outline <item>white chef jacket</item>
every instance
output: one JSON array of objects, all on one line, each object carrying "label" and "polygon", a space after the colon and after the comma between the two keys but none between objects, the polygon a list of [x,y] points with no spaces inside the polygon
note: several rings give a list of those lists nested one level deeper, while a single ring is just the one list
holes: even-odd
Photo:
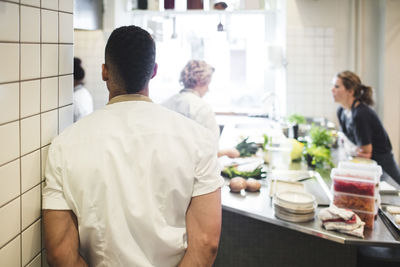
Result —
[{"label": "white chef jacket", "polygon": [[89,91],[84,87],[80,84],[81,85],[77,85],[74,89],[73,99],[74,111],[74,122],[78,121],[78,120],[87,115],[93,112],[93,100],[91,95]]},{"label": "white chef jacket", "polygon": [[191,89],[182,89],[180,93],[173,96],[165,101],[163,105],[169,109],[173,110],[191,119],[202,125],[208,129],[213,133],[216,138],[217,143],[220,135],[220,130],[215,118],[215,114],[210,105],[205,102],[195,90]]},{"label": "white chef jacket", "polygon": [[47,164],[45,173],[46,183],[43,193],[43,209],[72,210],[78,219],[81,253],[91,266],[176,266],[183,256],[187,246],[185,218],[188,205],[192,197],[213,192],[224,184],[217,159],[217,149],[208,130],[189,119],[152,102],[147,97],[139,95],[125,95],[113,98],[108,105],[75,123],[54,139],[49,149]]}]

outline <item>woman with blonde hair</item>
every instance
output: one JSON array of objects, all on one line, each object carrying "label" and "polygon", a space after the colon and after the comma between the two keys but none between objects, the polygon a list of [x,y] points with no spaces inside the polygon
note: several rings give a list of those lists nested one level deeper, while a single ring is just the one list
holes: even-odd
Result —
[{"label": "woman with blonde hair", "polygon": [[[211,131],[214,135],[217,143],[220,135],[220,130],[215,118],[215,114],[210,105],[205,102],[202,98],[208,91],[212,76],[215,70],[211,65],[202,60],[190,60],[181,71],[179,81],[184,88],[177,94],[166,100],[163,104],[167,108],[175,111],[195,121]],[[240,153],[235,149],[225,149],[218,152],[218,156],[238,157]]]},{"label": "woman with blonde hair", "polygon": [[335,101],[342,106],[337,109],[337,114],[341,128],[346,137],[357,146],[357,156],[372,159],[382,166],[383,170],[400,184],[400,173],[399,168],[393,157],[391,143],[389,137],[376,113],[371,107],[374,102],[372,97],[373,93],[371,87],[364,85],[356,74],[350,71],[345,71],[338,73],[335,77],[332,92]]}]

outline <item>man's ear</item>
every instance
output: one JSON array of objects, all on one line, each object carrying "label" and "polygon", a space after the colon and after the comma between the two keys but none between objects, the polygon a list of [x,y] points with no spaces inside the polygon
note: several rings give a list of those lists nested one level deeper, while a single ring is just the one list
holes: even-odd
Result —
[{"label": "man's ear", "polygon": [[108,79],[109,79],[107,66],[104,64],[102,64],[102,80],[104,81],[108,81]]},{"label": "man's ear", "polygon": [[158,64],[156,62],[153,69],[153,75],[152,73],[151,79],[156,76],[158,68]]}]

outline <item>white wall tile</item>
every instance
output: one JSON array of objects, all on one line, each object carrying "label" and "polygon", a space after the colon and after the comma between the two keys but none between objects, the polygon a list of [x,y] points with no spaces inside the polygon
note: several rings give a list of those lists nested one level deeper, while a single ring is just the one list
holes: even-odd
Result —
[{"label": "white wall tile", "polygon": [[0,8],[1,12],[0,21],[0,41],[19,41],[19,6],[16,4],[4,2],[0,2]]},{"label": "white wall tile", "polygon": [[19,236],[14,239],[8,244],[4,247],[0,249],[0,262],[2,266],[13,267],[20,267],[21,265],[21,259],[20,255],[21,247],[20,242],[20,238]]},{"label": "white wall tile", "polygon": [[36,256],[34,260],[33,260],[27,265],[25,266],[28,267],[41,267],[41,254],[40,254]]},{"label": "white wall tile", "polygon": [[59,41],[61,43],[73,43],[73,16],[72,14],[64,13],[60,12],[59,15],[60,30]]},{"label": "white wall tile", "polygon": [[21,44],[21,80],[39,78],[40,76],[40,44]]},{"label": "white wall tile", "polygon": [[40,7],[40,0],[21,0],[21,2],[20,0],[21,4],[23,4],[35,6]]},{"label": "white wall tile", "polygon": [[40,42],[40,9],[38,8],[23,6],[21,6],[21,41],[24,42]]},{"label": "white wall tile", "polygon": [[58,77],[52,77],[54,78],[42,79],[41,82],[41,112],[46,111],[57,108],[58,106]]},{"label": "white wall tile", "polygon": [[60,75],[73,73],[73,45],[60,45],[59,50],[59,73]]},{"label": "white wall tile", "polygon": [[24,117],[32,115],[37,114],[40,112],[40,80],[35,80],[31,81],[21,82],[21,117],[24,118]]},{"label": "white wall tile", "polygon": [[4,84],[0,85],[0,124],[2,124],[19,118],[19,83],[12,83],[10,84]]},{"label": "white wall tile", "polygon": [[42,23],[42,42],[49,43],[58,43],[58,12],[54,11],[46,10],[42,10],[42,17],[41,15]]},{"label": "white wall tile", "polygon": [[40,150],[38,150],[34,152],[22,157],[21,160],[21,185],[22,193],[23,193],[40,183],[40,173],[41,169],[40,154]]},{"label": "white wall tile", "polygon": [[70,125],[73,124],[73,106],[71,105],[59,109],[59,133],[60,133],[66,128]]},{"label": "white wall tile", "polygon": [[42,134],[41,138],[42,146],[46,145],[51,143],[52,139],[57,136],[58,132],[58,112],[59,111],[55,110],[54,111],[46,112],[47,113],[42,113],[41,122],[41,128],[42,126],[41,134]]},{"label": "white wall tile", "polygon": [[[56,10],[58,10],[58,1],[56,0],[41,0],[41,7],[44,8]],[[66,0],[63,0],[60,2],[64,1]]]},{"label": "white wall tile", "polygon": [[19,159],[14,161],[0,167],[0,206],[4,205],[4,204],[12,199],[17,197],[20,193],[20,163]]},{"label": "white wall tile", "polygon": [[40,252],[41,246],[41,221],[39,220],[22,233],[22,263],[24,267],[29,261],[30,261]]},{"label": "white wall tile", "polygon": [[74,8],[73,3],[75,2],[72,0],[59,0],[59,9],[60,11],[73,12]]},{"label": "white wall tile", "polygon": [[60,76],[59,79],[59,106],[64,106],[72,103],[73,101],[73,75],[69,75],[65,76]]},{"label": "white wall tile", "polygon": [[23,194],[21,198],[22,203],[22,229],[25,229],[27,227],[39,218],[41,214],[41,191],[40,184]]},{"label": "white wall tile", "polygon": [[46,165],[47,161],[49,146],[44,146],[46,147],[41,148],[41,177],[42,177],[41,179],[43,182],[44,178]]},{"label": "white wall tile", "polygon": [[40,147],[40,114],[35,116],[24,119],[21,120],[21,154],[24,155],[37,149]]},{"label": "white wall tile", "polygon": [[19,44],[0,43],[0,83],[6,82],[15,81],[19,80]]},{"label": "white wall tile", "polygon": [[0,126],[0,165],[9,161],[16,159],[19,155],[19,123],[18,121],[16,122],[10,123]]},{"label": "white wall tile", "polygon": [[42,52],[41,57],[42,55],[41,76],[43,77],[56,76],[58,73],[58,45],[56,44],[43,44],[42,47]]},{"label": "white wall tile", "polygon": [[20,198],[18,198],[4,206],[0,208],[0,222],[2,223],[0,229],[0,247],[17,236],[20,230]]}]

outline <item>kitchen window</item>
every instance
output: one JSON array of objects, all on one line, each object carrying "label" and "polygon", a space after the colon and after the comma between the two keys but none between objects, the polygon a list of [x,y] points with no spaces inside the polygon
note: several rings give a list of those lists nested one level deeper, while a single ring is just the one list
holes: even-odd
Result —
[{"label": "kitchen window", "polygon": [[239,11],[190,11],[182,12],[176,11],[154,12],[133,11],[132,23],[145,28],[151,32],[155,38],[157,45],[157,60],[159,67],[157,76],[151,83],[151,98],[156,102],[161,102],[179,91],[182,87],[179,83],[179,73],[189,59],[201,59],[206,61],[216,69],[205,100],[212,105],[216,112],[225,112],[248,113],[258,115],[268,114],[277,117],[284,115],[286,99],[285,41],[284,8],[275,10]]}]

